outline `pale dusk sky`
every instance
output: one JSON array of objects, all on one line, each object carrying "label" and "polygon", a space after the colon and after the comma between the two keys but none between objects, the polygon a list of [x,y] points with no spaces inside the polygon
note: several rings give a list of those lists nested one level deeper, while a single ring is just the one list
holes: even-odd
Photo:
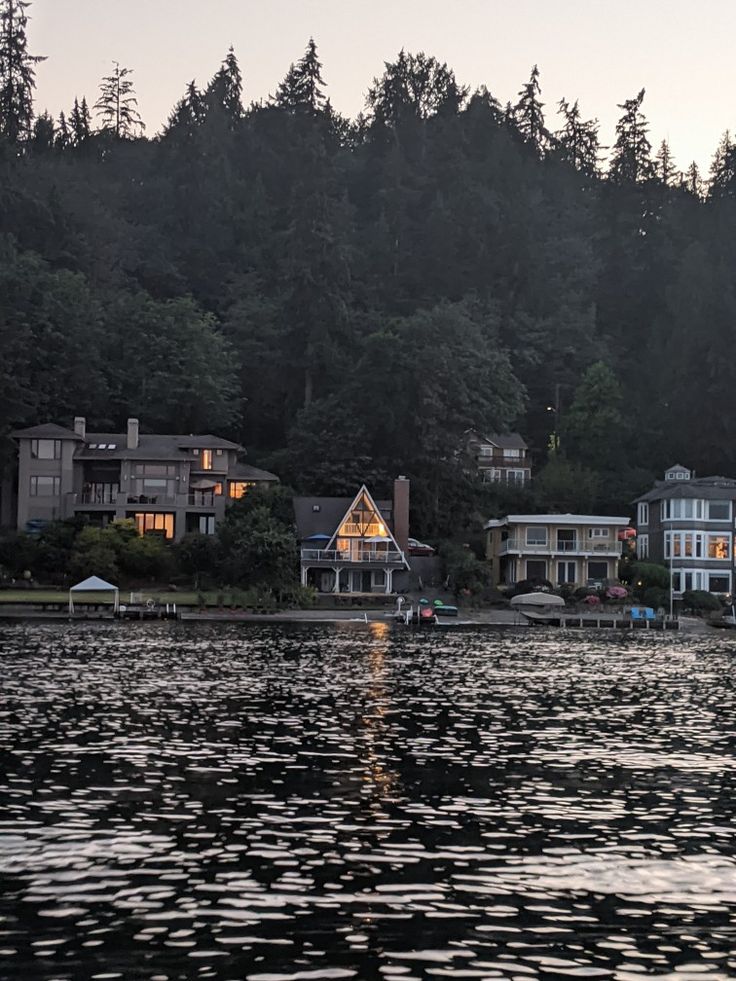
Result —
[{"label": "pale dusk sky", "polygon": [[36,110],[47,108],[54,116],[70,107],[76,94],[94,104],[100,77],[108,72],[114,59],[133,70],[140,110],[150,136],[157,131],[192,77],[202,86],[214,73],[232,43],[244,74],[244,102],[267,98],[303,50],[310,35],[315,37],[332,105],[352,117],[363,107],[366,87],[401,48],[430,53],[453,68],[461,82],[474,87],[484,82],[500,101],[514,100],[533,63],[539,63],[548,126],[556,128],[555,109],[560,97],[579,98],[584,117],[599,117],[603,144],[611,144],[619,103],[646,87],[644,110],[651,124],[650,138],[655,148],[663,137],[669,140],[679,168],[695,159],[705,173],[722,131],[736,128],[736,0],[551,0],[278,0],[34,0],[30,9],[29,39],[31,52],[48,56],[37,68]]}]

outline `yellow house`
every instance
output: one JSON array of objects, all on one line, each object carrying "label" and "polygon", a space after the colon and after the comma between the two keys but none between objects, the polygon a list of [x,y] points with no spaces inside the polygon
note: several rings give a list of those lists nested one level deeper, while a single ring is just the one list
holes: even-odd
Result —
[{"label": "yellow house", "polygon": [[523,580],[549,580],[555,585],[601,585],[618,579],[617,571],[622,549],[617,534],[629,525],[629,517],[562,514],[510,515],[503,518],[490,520],[486,523],[486,557],[491,562],[494,584],[511,585]]}]

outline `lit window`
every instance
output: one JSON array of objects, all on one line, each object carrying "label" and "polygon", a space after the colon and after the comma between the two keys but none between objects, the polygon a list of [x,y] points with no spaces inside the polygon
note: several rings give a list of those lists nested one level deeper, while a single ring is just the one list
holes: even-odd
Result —
[{"label": "lit window", "polygon": [[223,486],[222,482],[217,482],[214,486],[214,496],[223,496]]},{"label": "lit window", "polygon": [[708,535],[707,552],[708,559],[727,559],[729,555],[729,541],[727,536],[720,536]]},{"label": "lit window", "polygon": [[229,484],[229,497],[232,499],[241,499],[254,484],[253,482],[239,481],[231,481]]},{"label": "lit window", "polygon": [[174,514],[170,513],[134,513],[134,518],[138,532],[141,535],[154,532],[159,533],[163,533],[166,539],[172,539],[174,535]]},{"label": "lit window", "polygon": [[201,469],[206,470],[211,470],[213,463],[213,457],[212,450],[207,449],[203,449],[200,456],[201,464]]}]

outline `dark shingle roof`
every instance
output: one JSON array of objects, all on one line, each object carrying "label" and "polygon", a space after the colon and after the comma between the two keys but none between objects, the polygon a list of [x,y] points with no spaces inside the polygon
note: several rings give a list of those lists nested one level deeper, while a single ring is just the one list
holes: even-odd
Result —
[{"label": "dark shingle roof", "polygon": [[211,434],[206,434],[202,435],[198,435],[176,436],[171,438],[176,439],[179,446],[186,448],[227,449],[242,451],[243,447],[239,444]]},{"label": "dark shingle roof", "polygon": [[228,471],[228,477],[248,481],[278,482],[279,478],[275,474],[252,466],[244,463],[239,462]]},{"label": "dark shingle roof", "polygon": [[731,499],[736,499],[736,479],[719,476],[710,476],[680,481],[675,480],[663,481],[657,481],[652,489],[636,499],[635,503],[671,499],[706,499],[710,500]]},{"label": "dark shingle roof", "polygon": [[[354,502],[354,497],[298,497],[293,500],[297,529],[298,538],[302,541],[318,534],[324,534],[332,536],[350,506]],[[385,500],[376,500],[376,505],[387,522],[391,527],[392,511],[392,502]]]},{"label": "dark shingle roof", "polygon": [[[75,454],[76,458],[95,459],[119,459],[184,461],[192,459],[191,454],[179,448],[181,437],[174,435],[154,435],[140,434],[137,449],[127,449],[127,433],[87,433],[84,447],[78,448]],[[115,449],[99,449],[99,445],[111,446]]]},{"label": "dark shingle roof", "polygon": [[[139,446],[135,449],[127,449],[127,433],[87,433],[84,447],[80,447],[76,452],[75,457],[89,459],[125,459],[146,460],[193,461],[191,448],[228,449],[242,451],[242,447],[235,443],[207,434],[203,436],[185,436],[173,434],[139,434]],[[99,445],[114,446],[114,449],[99,450]]]},{"label": "dark shingle roof", "polygon": [[503,449],[519,449],[523,450],[528,449],[528,445],[520,434],[515,432],[509,433],[482,433],[476,430],[470,430],[468,435],[474,435],[482,440],[492,444],[498,448]]},{"label": "dark shingle roof", "polygon": [[15,438],[29,438],[70,439],[82,441],[82,437],[72,430],[65,428],[53,423],[47,423],[24,429],[14,431],[11,435]]}]

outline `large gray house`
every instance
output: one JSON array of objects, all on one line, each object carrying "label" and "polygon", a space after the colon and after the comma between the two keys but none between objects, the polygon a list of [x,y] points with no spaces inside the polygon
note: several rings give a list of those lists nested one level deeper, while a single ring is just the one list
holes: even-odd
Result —
[{"label": "large gray house", "polygon": [[736,496],[736,480],[722,476],[695,477],[689,469],[678,464],[666,470],[663,480],[656,482],[653,488],[637,500],[637,554],[640,559],[667,563],[672,569],[673,594],[680,596],[685,590],[704,590],[720,594],[731,594],[733,587],[734,543],[734,524]]},{"label": "large gray house", "polygon": [[159,532],[169,539],[178,539],[188,532],[212,534],[228,503],[243,496],[252,485],[277,483],[278,477],[240,461],[245,450],[238,444],[214,435],[177,435],[141,434],[138,419],[129,419],[125,433],[87,433],[85,417],[76,417],[73,429],[49,423],[13,432],[18,448],[17,529],[35,531],[47,522],[83,514],[93,524],[104,525],[115,519],[134,519],[140,533]]}]

